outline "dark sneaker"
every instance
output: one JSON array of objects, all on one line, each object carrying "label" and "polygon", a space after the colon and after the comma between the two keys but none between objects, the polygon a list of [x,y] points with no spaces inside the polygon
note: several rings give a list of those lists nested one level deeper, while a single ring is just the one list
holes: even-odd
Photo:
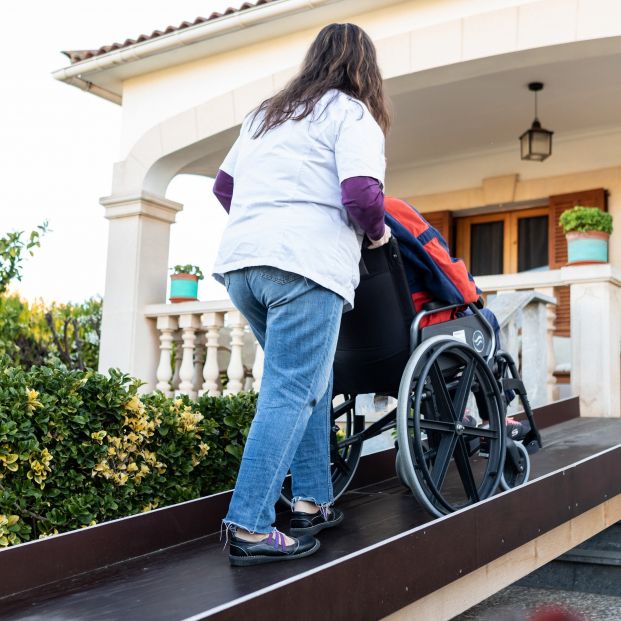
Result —
[{"label": "dark sneaker", "polygon": [[335,508],[329,508],[325,514],[320,510],[317,513],[293,512],[290,523],[290,532],[293,536],[308,535],[314,535],[324,529],[336,526],[342,522],[344,518],[343,512]]},{"label": "dark sneaker", "polygon": [[303,536],[296,538],[293,544],[287,546],[284,534],[275,529],[265,538],[256,542],[242,540],[234,535],[230,537],[229,560],[232,566],[244,566],[255,565],[285,560],[293,560],[311,555],[319,549],[321,543],[312,536]]},{"label": "dark sneaker", "polygon": [[[505,418],[506,432],[506,436],[514,441],[522,441],[530,430],[530,425],[528,421],[518,421],[510,417]],[[485,457],[489,457],[489,440],[486,438],[481,438],[479,450],[479,455]],[[481,427],[488,428],[487,423]]]}]

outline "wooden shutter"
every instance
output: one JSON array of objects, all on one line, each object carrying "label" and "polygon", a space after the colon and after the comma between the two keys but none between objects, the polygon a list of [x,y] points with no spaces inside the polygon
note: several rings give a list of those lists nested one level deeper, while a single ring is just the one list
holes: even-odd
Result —
[{"label": "wooden shutter", "polygon": [[[607,194],[606,189],[600,189],[550,196],[549,237],[549,263],[550,269],[556,269],[566,265],[568,256],[566,239],[559,222],[560,215],[566,210],[578,205],[590,207],[597,207],[607,212]],[[554,288],[554,294],[557,300],[555,330],[554,335],[570,337],[570,291],[569,286]]]},{"label": "wooden shutter", "polygon": [[567,261],[567,246],[565,236],[559,224],[559,217],[566,210],[578,205],[590,207],[597,207],[605,211],[607,210],[607,195],[606,190],[600,188],[592,190],[559,195],[551,196],[550,201],[549,234],[549,265],[550,269],[555,269],[566,265]]},{"label": "wooden shutter", "polygon": [[555,326],[554,335],[557,336],[570,337],[570,286],[554,287],[554,295],[557,301]]},{"label": "wooden shutter", "polygon": [[439,211],[422,213],[422,215],[429,223],[432,227],[436,228],[446,241],[452,252],[453,248],[453,223],[452,212],[448,210]]}]

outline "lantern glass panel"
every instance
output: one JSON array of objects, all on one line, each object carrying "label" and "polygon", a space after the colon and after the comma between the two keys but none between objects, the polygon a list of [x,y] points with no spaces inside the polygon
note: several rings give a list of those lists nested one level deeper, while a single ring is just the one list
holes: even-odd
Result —
[{"label": "lantern glass panel", "polygon": [[534,155],[543,156],[544,158],[550,155],[550,148],[551,136],[546,132],[534,130],[532,133],[531,150]]},{"label": "lantern glass panel", "polygon": [[520,137],[521,149],[521,159],[528,159],[530,152],[530,132],[526,132]]}]

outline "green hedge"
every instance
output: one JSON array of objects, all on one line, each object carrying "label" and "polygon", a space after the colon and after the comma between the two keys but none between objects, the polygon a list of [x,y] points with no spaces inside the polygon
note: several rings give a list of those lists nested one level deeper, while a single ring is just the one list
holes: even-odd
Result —
[{"label": "green hedge", "polygon": [[0,368],[0,547],[18,543],[218,492],[233,486],[244,443],[255,408],[256,394],[244,393],[231,397],[204,397],[192,402],[188,397],[167,398],[159,392],[138,396],[139,382],[113,369],[108,376],[89,371],[68,370],[62,365],[33,367],[29,370],[3,364]]}]

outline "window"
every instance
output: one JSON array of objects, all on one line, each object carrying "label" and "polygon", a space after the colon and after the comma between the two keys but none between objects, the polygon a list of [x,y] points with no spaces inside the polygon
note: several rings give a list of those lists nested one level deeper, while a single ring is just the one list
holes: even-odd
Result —
[{"label": "window", "polygon": [[457,219],[457,255],[464,260],[473,276],[490,275],[547,268],[549,255],[548,238],[549,222],[548,207],[496,213],[461,218]]}]

